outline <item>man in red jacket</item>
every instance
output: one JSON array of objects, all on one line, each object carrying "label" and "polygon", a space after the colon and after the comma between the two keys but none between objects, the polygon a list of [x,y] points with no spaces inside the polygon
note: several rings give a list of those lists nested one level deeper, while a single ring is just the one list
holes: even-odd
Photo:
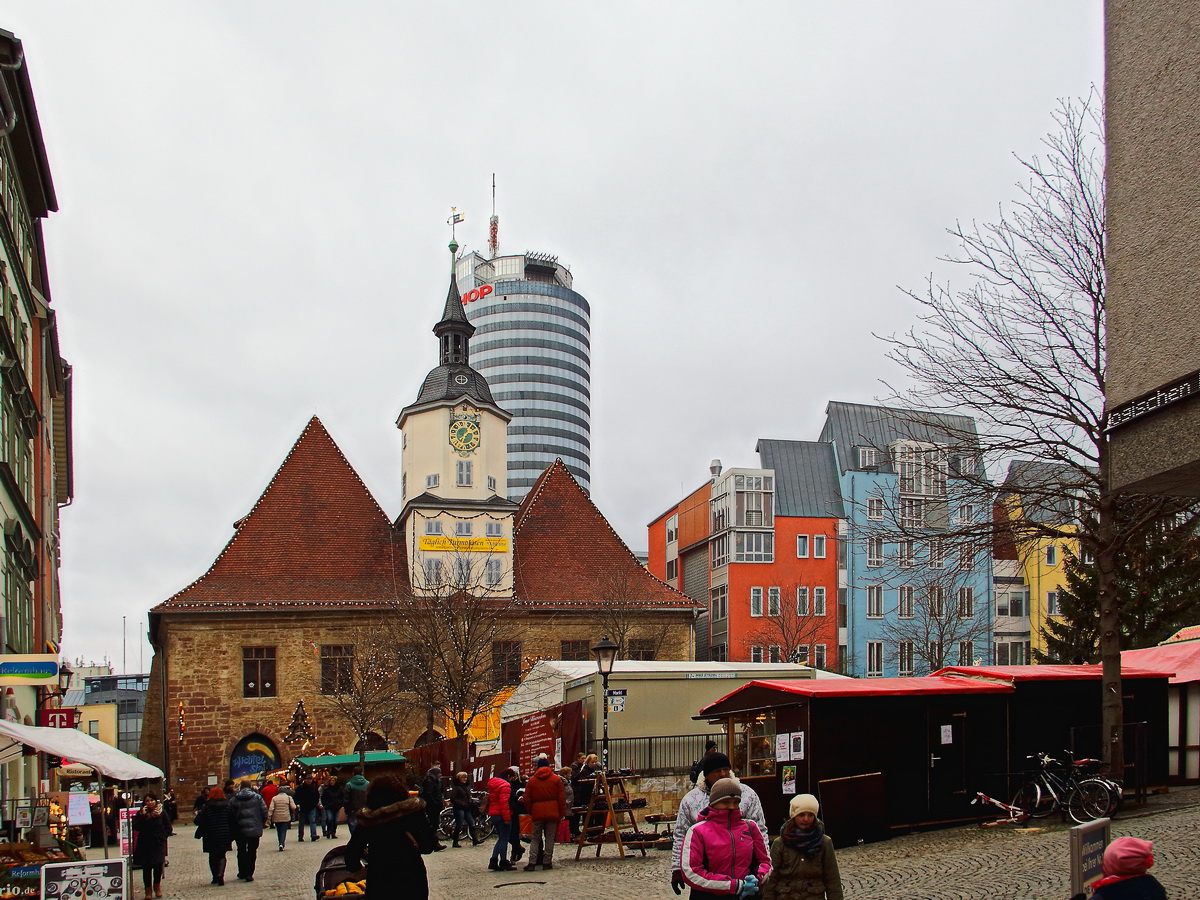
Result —
[{"label": "man in red jacket", "polygon": [[528,865],[524,866],[524,871],[534,871],[538,862],[542,861],[544,870],[553,869],[552,860],[556,834],[559,824],[567,814],[565,791],[562,779],[555,773],[545,758],[539,760],[540,765],[525,786],[524,804],[532,820],[532,838]]}]

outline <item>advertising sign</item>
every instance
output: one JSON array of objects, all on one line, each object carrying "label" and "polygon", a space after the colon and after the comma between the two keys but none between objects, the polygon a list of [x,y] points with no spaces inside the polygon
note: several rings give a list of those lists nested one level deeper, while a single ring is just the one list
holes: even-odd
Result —
[{"label": "advertising sign", "polygon": [[463,538],[441,535],[420,536],[418,544],[419,551],[447,552],[469,552],[474,553],[507,552],[508,548],[508,540],[504,538]]},{"label": "advertising sign", "polygon": [[0,654],[0,686],[30,685],[40,685],[57,686],[59,667],[58,656],[51,654]]},{"label": "advertising sign", "polygon": [[1103,853],[1110,840],[1110,819],[1103,818],[1071,828],[1069,833],[1071,889],[1073,894],[1086,892],[1094,882],[1102,877],[1102,866]]},{"label": "advertising sign", "polygon": [[41,896],[47,900],[124,900],[127,876],[125,859],[109,859],[83,862],[45,864],[41,869]]},{"label": "advertising sign", "polygon": [[38,710],[38,726],[44,727],[74,729],[76,719],[76,708],[65,708],[43,709]]}]

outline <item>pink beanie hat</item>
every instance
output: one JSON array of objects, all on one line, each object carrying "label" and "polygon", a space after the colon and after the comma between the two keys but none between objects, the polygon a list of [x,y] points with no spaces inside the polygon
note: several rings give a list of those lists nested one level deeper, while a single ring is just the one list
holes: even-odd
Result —
[{"label": "pink beanie hat", "polygon": [[1102,865],[1103,873],[1107,876],[1132,876],[1144,874],[1154,863],[1152,842],[1132,837],[1120,837],[1110,843],[1105,850]]}]

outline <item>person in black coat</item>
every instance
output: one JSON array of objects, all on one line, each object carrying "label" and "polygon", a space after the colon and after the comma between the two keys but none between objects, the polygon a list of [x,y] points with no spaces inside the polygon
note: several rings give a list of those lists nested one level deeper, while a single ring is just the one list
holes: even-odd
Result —
[{"label": "person in black coat", "polygon": [[141,867],[146,900],[155,897],[163,897],[161,885],[167,852],[167,842],[170,831],[170,823],[161,806],[152,795],[148,795],[143,805],[132,821],[131,826],[135,836],[133,866]]},{"label": "person in black coat", "polygon": [[223,885],[226,865],[226,855],[232,848],[236,827],[236,814],[222,787],[214,786],[210,789],[207,801],[196,816],[196,837],[202,839],[202,850],[208,854],[213,885]]},{"label": "person in black coat", "polygon": [[360,871],[365,856],[367,863],[365,898],[377,900],[429,900],[427,872],[421,855],[433,852],[438,842],[424,812],[426,803],[418,797],[410,797],[404,781],[396,775],[385,775],[374,779],[368,792],[366,807],[359,811],[357,825],[344,854],[345,865],[352,872]]},{"label": "person in black coat", "polygon": [[511,817],[510,840],[510,858],[514,863],[521,858],[525,852],[521,841],[520,818],[526,811],[523,801],[525,782],[521,777],[517,767],[512,767],[508,772],[508,776],[511,786],[509,797],[509,802]]},{"label": "person in black coat", "polygon": [[300,785],[296,788],[294,798],[299,809],[299,819],[298,838],[299,842],[304,842],[304,828],[307,823],[310,830],[310,839],[314,842],[319,839],[317,835],[317,820],[320,814],[319,806],[320,802],[319,788],[315,783],[311,774],[305,775]]},{"label": "person in black coat", "polygon": [[338,814],[345,805],[345,794],[344,789],[336,776],[331,775],[320,791],[320,799],[324,814],[323,831],[324,837],[336,840],[337,834]]},{"label": "person in black coat", "polygon": [[[439,817],[444,805],[444,790],[440,766],[435,765],[428,770],[420,786],[419,792],[421,798],[425,803],[425,814],[436,837]],[[439,842],[436,849],[441,850],[446,847]]]}]

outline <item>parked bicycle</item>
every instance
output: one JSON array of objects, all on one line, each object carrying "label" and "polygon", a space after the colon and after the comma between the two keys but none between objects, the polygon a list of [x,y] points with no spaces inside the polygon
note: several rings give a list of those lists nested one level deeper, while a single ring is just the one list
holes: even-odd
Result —
[{"label": "parked bicycle", "polygon": [[[477,812],[475,818],[476,824],[471,836],[474,841],[481,842],[492,836],[494,829],[487,816],[478,811],[486,807],[487,791],[476,791],[472,790],[472,798],[476,803]],[[438,833],[447,838],[453,838],[455,830],[454,809],[447,804],[438,815]]]},{"label": "parked bicycle", "polygon": [[1037,761],[1038,767],[1031,777],[1016,793],[1011,805],[1026,810],[1032,818],[1045,818],[1058,810],[1080,824],[1110,815],[1115,811],[1120,800],[1121,790],[1118,782],[1095,775],[1083,775],[1081,770],[1098,762],[1094,760],[1073,760],[1069,751],[1067,761],[1058,760],[1040,752],[1027,758]]},{"label": "parked bicycle", "polygon": [[1004,824],[1024,824],[1030,817],[1029,812],[1017,806],[1004,803],[981,792],[977,792],[976,796],[970,804],[991,805],[1005,813],[1005,817],[979,823],[982,827],[989,827]]}]

